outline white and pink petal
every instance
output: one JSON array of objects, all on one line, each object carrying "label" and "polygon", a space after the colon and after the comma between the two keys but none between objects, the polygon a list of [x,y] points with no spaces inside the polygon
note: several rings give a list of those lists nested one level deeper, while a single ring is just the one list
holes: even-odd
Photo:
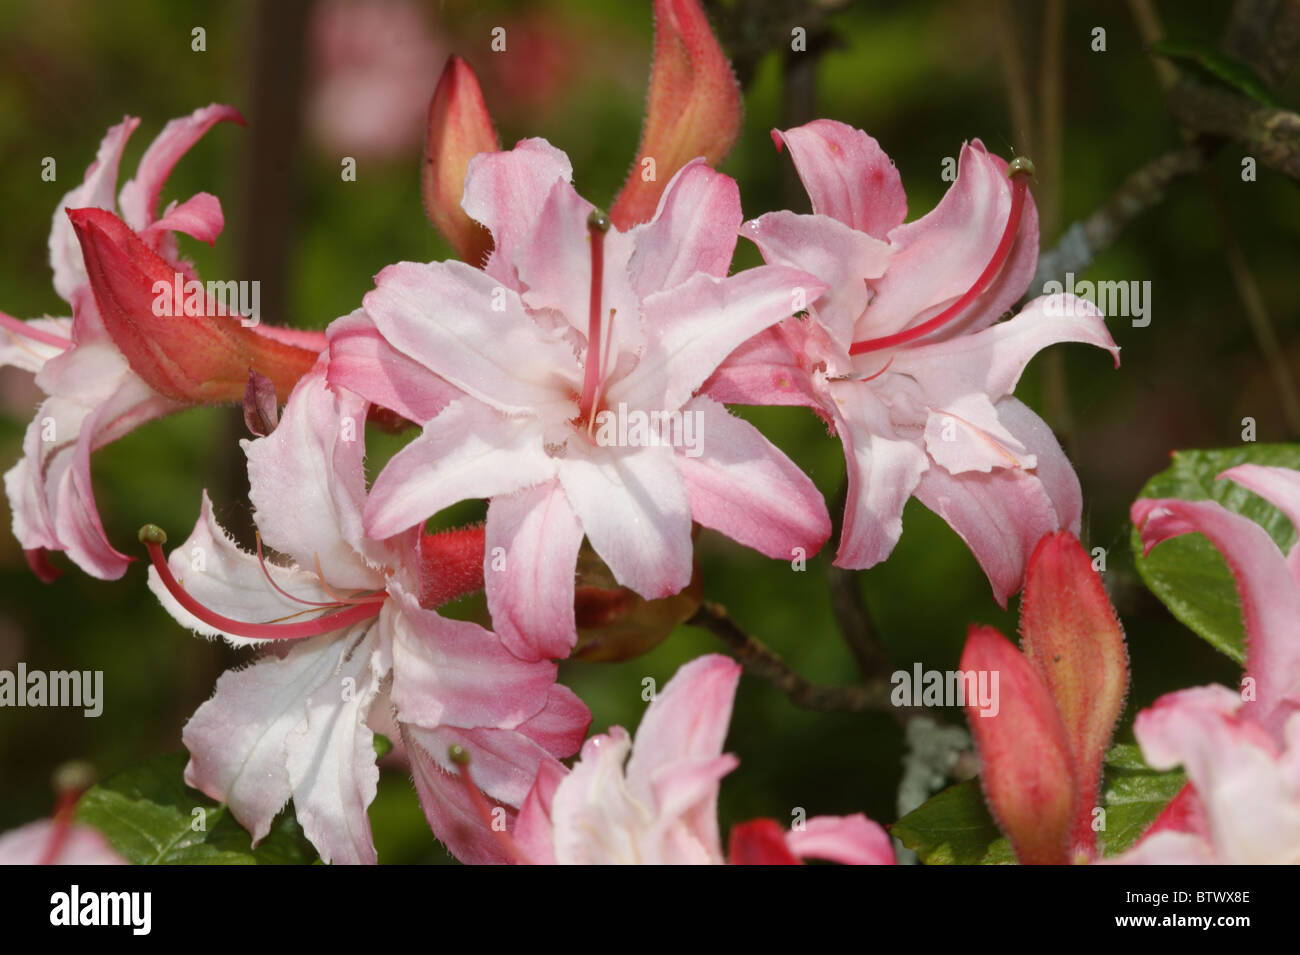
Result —
[{"label": "white and pink petal", "polygon": [[511,653],[525,660],[562,659],[568,655],[577,638],[574,604],[576,559],[585,533],[558,478],[493,498],[489,505],[486,526],[484,573],[486,597],[496,634]]},{"label": "white and pink petal", "polygon": [[832,529],[824,500],[811,480],[751,424],[735,416],[711,398],[701,395],[688,402],[682,415],[698,415],[699,446],[696,453],[679,449],[677,463],[686,485],[693,520],[774,559],[791,559],[801,551],[806,557],[817,552],[829,536]]}]

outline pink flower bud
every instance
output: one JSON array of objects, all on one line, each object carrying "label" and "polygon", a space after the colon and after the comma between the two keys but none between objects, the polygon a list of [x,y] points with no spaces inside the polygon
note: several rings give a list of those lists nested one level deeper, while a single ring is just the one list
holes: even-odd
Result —
[{"label": "pink flower bud", "polygon": [[1127,654],[1122,629],[1100,580],[1078,540],[1066,530],[1043,537],[1030,559],[1021,611],[1022,649],[1054,698],[1069,741],[1075,777],[1076,804],[1070,839],[1072,852],[1095,856],[1096,834],[1092,827],[1092,814],[1097,797],[1104,754],[1122,710],[1128,684]]},{"label": "pink flower bud", "polygon": [[500,147],[475,74],[466,62],[454,55],[448,60],[428,108],[428,129],[422,173],[422,194],[427,215],[464,262],[480,267],[493,247],[492,238],[486,229],[467,215],[461,207],[465,176],[470,160],[481,152],[497,151]]},{"label": "pink flower bud", "polygon": [[714,165],[728,153],[739,134],[743,114],[739,86],[697,0],[655,0],[656,34],[646,117],[634,165],[609,214],[613,223],[621,231],[652,218],[666,183],[689,161],[701,156]]}]

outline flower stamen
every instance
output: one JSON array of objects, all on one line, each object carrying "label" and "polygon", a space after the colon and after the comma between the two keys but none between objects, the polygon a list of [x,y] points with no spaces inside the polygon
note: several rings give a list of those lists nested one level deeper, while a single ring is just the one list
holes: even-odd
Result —
[{"label": "flower stamen", "polygon": [[365,621],[379,614],[383,604],[383,599],[370,599],[309,620],[292,623],[239,621],[207,608],[185,590],[172,574],[161,549],[167,538],[165,532],[156,525],[148,524],[140,528],[139,539],[146,546],[152,563],[160,579],[168,591],[185,610],[208,625],[227,633],[251,639],[270,640],[301,639],[340,630]]},{"label": "flower stamen", "polygon": [[21,339],[25,338],[64,350],[68,349],[72,344],[71,340],[63,336],[37,328],[30,324],[0,311],[0,327],[8,331],[14,336],[16,341],[21,344]]},{"label": "flower stamen", "polygon": [[[272,577],[264,557],[260,532],[255,530],[256,555],[265,577],[272,588],[287,599],[312,607],[332,607],[343,601],[337,600],[330,602],[322,602],[312,601],[297,597],[284,590]],[[318,576],[324,577],[320,574],[319,561],[317,557],[317,566]],[[327,589],[331,596],[336,596]],[[360,602],[358,601],[345,601],[349,602]]]},{"label": "flower stamen", "polygon": [[589,323],[586,350],[584,358],[584,380],[579,402],[579,420],[592,420],[598,401],[598,394],[602,381],[602,306],[604,251],[604,237],[610,226],[608,215],[594,209],[589,215],[587,221],[591,247],[591,287],[589,305]]}]

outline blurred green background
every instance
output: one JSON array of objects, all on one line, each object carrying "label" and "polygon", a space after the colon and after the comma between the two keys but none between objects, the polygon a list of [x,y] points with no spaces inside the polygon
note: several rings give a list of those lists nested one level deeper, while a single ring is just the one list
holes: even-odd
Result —
[{"label": "blurred green background", "polygon": [[[316,329],[356,307],[384,264],[450,255],[421,212],[418,169],[421,113],[448,52],[461,53],[479,73],[503,142],[541,135],[569,153],[580,193],[606,206],[630,168],[640,126],[653,34],[649,1],[313,3],[9,0],[0,7],[0,133],[5,213],[0,232],[0,309],[20,317],[64,313],[50,283],[45,239],[58,199],[79,181],[105,129],[128,113],[144,120],[128,148],[120,183],[164,122],[215,100],[241,107],[250,127],[218,126],[179,163],[163,200],[207,190],[221,197],[228,226],[213,248],[181,238],[204,278],[261,279],[265,319]],[[1259,441],[1294,440],[1234,289],[1203,181],[1190,177],[1093,264],[1086,278],[1151,281],[1154,300],[1150,327],[1110,321],[1124,361],[1118,372],[1099,350],[1065,345],[1054,373],[1045,354],[1032,363],[1018,394],[1057,427],[1076,464],[1085,492],[1085,544],[1109,548],[1106,578],[1128,633],[1134,680],[1120,740],[1137,709],[1174,687],[1235,678],[1235,667],[1177,624],[1138,583],[1127,548],[1127,506],[1175,448],[1238,445],[1243,415],[1257,419]],[[726,1],[709,6],[745,86],[745,133],[722,169],[739,180],[746,216],[807,204],[767,132],[821,115],[862,127],[878,139],[900,168],[913,219],[942,195],[941,162],[975,136],[1004,157],[1029,149],[1031,132],[1014,124],[1001,59],[1009,29],[1026,65],[1030,96],[1056,61],[1042,53],[1043,3],[1011,2],[1006,23],[986,1],[864,0],[854,3],[770,3],[777,27]],[[0,537],[0,668],[104,669],[106,706],[97,720],[68,709],[0,710],[0,832],[51,811],[50,773],[67,759],[89,759],[103,775],[180,745],[180,727],[239,655],[180,630],[148,593],[142,566],[110,584],[71,570],[51,586],[33,579],[13,538]],[[742,764],[722,785],[722,825],[761,816],[858,812],[892,823],[904,747],[889,717],[811,713],[796,708],[765,682],[743,679],[728,745]],[[1043,246],[1106,200],[1131,170],[1181,142],[1125,1],[1066,2],[1062,41],[1061,175],[1052,184],[1061,210]],[[94,457],[96,495],[110,538],[127,550],[146,520],[183,536],[196,518],[201,488],[211,489],[221,519],[245,525],[239,409],[201,409],[150,424]],[[888,562],[858,577],[869,609],[897,667],[955,668],[968,623],[987,622],[1014,633],[1016,605],[1001,611],[971,554],[945,524],[913,501],[901,544]],[[698,544],[707,595],[814,681],[850,682],[856,671],[831,616],[823,555],[798,574],[706,531]],[[1292,368],[1300,366],[1299,197],[1295,184],[1261,166],[1256,183],[1240,180],[1241,150],[1227,145],[1211,166]],[[593,730],[639,722],[643,677],[665,682],[685,659],[722,648],[708,633],[683,627],[650,655],[619,665],[566,663],[560,674],[593,709]],[[443,862],[402,771],[386,772],[372,814],[382,862]],[[789,408],[744,412],[811,474],[830,501],[842,482],[841,447],[810,414]],[[0,371],[0,462],[10,467],[39,396],[24,374]],[[1170,36],[1216,43],[1229,4],[1186,0],[1158,4]],[[790,62],[787,25],[806,19],[813,39],[807,61]],[[371,474],[403,440],[372,435]],[[507,27],[507,51],[489,51],[492,27]],[[40,180],[41,160],[56,158],[57,182]],[[356,182],[341,180],[343,156],[357,159]],[[1107,51],[1090,50],[1093,28],[1106,29]],[[206,51],[191,50],[193,28],[205,29]],[[759,260],[742,241],[736,269]],[[477,519],[482,508],[465,508],[445,519]],[[1045,374],[1065,386],[1049,403]],[[1282,101],[1300,102],[1294,77]]]}]

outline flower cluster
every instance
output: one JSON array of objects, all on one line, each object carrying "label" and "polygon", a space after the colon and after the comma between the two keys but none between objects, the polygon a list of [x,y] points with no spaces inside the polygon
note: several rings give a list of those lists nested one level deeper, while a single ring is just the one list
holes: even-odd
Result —
[{"label": "flower cluster", "polygon": [[[178,251],[176,232],[214,243],[224,226],[219,200],[206,192],[159,208],[164,181],[179,158],[219,121],[243,122],[233,107],[212,105],[167,124],[115,199],[118,164],[135,118],[110,128],[82,182],[58,203],[49,240],[54,287],[72,317],[0,318],[0,362],[30,371],[45,395],[5,482],[16,534],[38,576],[52,580],[54,551],[96,578],[120,579],[133,561],[108,538],[92,491],[90,455],[144,422],[197,405],[242,402],[255,435],[243,443],[256,535],[242,547],[221,525],[205,492],[193,531],[168,553],[161,528],[142,528],[150,589],[179,625],[247,651],[185,725],[186,783],[219,801],[260,841],[287,803],[325,862],[376,862],[367,810],[378,792],[377,737],[410,772],[432,833],[465,863],[893,863],[891,839],[866,816],[816,816],[788,830],[766,818],[718,831],[718,788],[739,760],[723,752],[741,665],[716,654],[692,660],[652,699],[633,740],[620,726],[589,737],[588,706],[559,681],[559,661],[584,650],[584,632],[662,605],[695,586],[694,536],[702,526],[776,561],[815,555],[832,537],[832,517],[814,481],[731,405],[801,405],[842,444],[847,485],[833,563],[851,571],[880,564],[898,543],[910,497],[939,515],[971,549],[1000,604],[1024,590],[1020,649],[990,628],[971,628],[962,669],[1001,673],[1001,707],[969,714],[987,802],[1021,862],[1092,862],[1101,856],[1093,821],[1106,749],[1122,710],[1130,674],[1121,626],[1079,540],[1083,496],[1073,468],[1045,422],[1013,395],[1026,364],[1046,345],[1077,341],[1119,355],[1098,309],[1069,295],[1026,298],[1039,255],[1029,161],[996,157],[978,139],[962,144],[956,180],[933,210],[909,222],[901,174],[871,135],[828,118],[772,133],[808,192],[812,214],[774,211],[745,222],[738,183],[713,168],[739,133],[739,90],[695,0],[658,0],[655,62],[639,159],[652,159],[657,175],[632,174],[607,214],[580,195],[566,153],[538,137],[501,149],[473,71],[453,56],[431,102],[423,187],[427,211],[460,259],[389,264],[354,308],[314,334],[224,313]],[[1215,687],[1166,696],[1138,717],[1136,734],[1151,767],[1186,767],[1188,787],[1122,861],[1300,861],[1300,565],[1253,523],[1210,502],[1140,500],[1132,513],[1147,548],[1194,530],[1213,540],[1237,576],[1250,640],[1249,697]],[[42,834],[57,828],[69,855],[113,857],[105,845],[63,820],[0,839],[0,854],[46,857]],[[1270,499],[1300,527],[1300,475],[1245,465],[1224,475]],[[366,424],[412,430],[413,438],[367,481]],[[427,532],[449,506],[486,501],[483,525]],[[195,307],[157,311],[158,286],[197,289]],[[446,605],[482,590],[487,614],[478,622],[456,617]],[[732,272],[739,238],[756,245],[763,264]]]}]

